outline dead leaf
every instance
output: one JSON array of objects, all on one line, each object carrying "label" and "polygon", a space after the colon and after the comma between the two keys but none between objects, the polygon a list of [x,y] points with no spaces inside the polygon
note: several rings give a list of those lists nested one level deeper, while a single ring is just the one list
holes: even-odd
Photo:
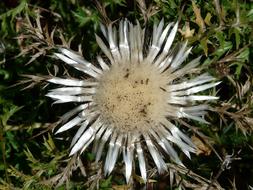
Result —
[{"label": "dead leaf", "polygon": [[191,138],[193,142],[196,146],[197,147],[197,151],[196,154],[198,155],[202,154],[206,156],[210,155],[211,153],[211,148],[202,141],[202,140],[195,136],[192,136]]},{"label": "dead leaf", "polygon": [[212,17],[212,15],[208,12],[204,20],[207,25],[210,26],[211,26],[211,22],[210,21]]},{"label": "dead leaf", "polygon": [[193,37],[195,30],[196,29],[192,29],[191,31],[190,27],[189,22],[186,22],[185,26],[182,31],[180,28],[179,31],[185,39],[192,37]]},{"label": "dead leaf", "polygon": [[201,15],[200,7],[199,9],[193,0],[192,2],[193,10],[196,18],[195,21],[195,23],[199,26],[200,30],[200,32],[204,32],[206,30],[205,23]]}]

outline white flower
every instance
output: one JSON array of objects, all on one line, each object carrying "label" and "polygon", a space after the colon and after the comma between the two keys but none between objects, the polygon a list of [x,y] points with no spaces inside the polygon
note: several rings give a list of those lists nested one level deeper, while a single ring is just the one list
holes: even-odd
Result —
[{"label": "white flower", "polygon": [[70,155],[81,153],[93,142],[93,151],[96,155],[96,161],[100,160],[106,143],[108,148],[104,166],[104,174],[110,174],[114,168],[118,155],[122,153],[125,166],[125,176],[128,183],[132,170],[134,158],[138,159],[141,176],[145,182],[147,178],[145,152],[143,147],[145,143],[160,174],[167,170],[163,155],[158,149],[158,145],[177,164],[183,165],[173,147],[178,146],[190,159],[190,152],[195,152],[195,146],[188,137],[175,126],[172,121],[182,117],[206,123],[203,117],[209,107],[206,103],[198,105],[198,101],[211,100],[217,99],[217,97],[205,95],[194,95],[197,93],[216,86],[219,82],[213,83],[214,78],[206,73],[200,75],[193,79],[192,76],[199,64],[200,58],[196,58],[187,64],[181,65],[192,49],[187,47],[187,42],[170,50],[177,31],[178,23],[169,23],[165,28],[163,19],[158,25],[154,25],[152,39],[146,56],[143,50],[143,45],[145,40],[144,31],[138,22],[135,26],[126,20],[119,22],[119,32],[111,24],[107,27],[101,26],[102,32],[107,42],[96,36],[96,41],[107,58],[97,57],[98,64],[93,64],[83,59],[83,57],[72,51],[64,48],[60,48],[60,53],[54,53],[58,58],[82,72],[88,77],[84,80],[72,79],[65,79],[54,77],[47,81],[64,86],[50,91],[47,96],[55,99],[56,103],[79,102],[79,106],[62,116],[64,124],[56,133],[60,133],[77,126],[78,130],[72,140]]}]

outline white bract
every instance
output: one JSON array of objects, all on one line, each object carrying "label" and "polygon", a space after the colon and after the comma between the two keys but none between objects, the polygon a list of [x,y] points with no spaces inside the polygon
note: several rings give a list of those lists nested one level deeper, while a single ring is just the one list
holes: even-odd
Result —
[{"label": "white bract", "polygon": [[[197,93],[216,86],[219,82],[214,83],[214,78],[206,73],[200,75],[194,78],[192,76],[199,65],[200,58],[195,59],[186,64],[182,64],[192,49],[187,47],[187,42],[171,47],[177,31],[178,23],[171,23],[164,27],[163,19],[158,25],[154,25],[152,38],[146,53],[143,48],[145,39],[144,32],[139,23],[134,25],[125,19],[119,23],[119,31],[111,25],[107,27],[101,26],[105,41],[97,35],[96,40],[106,57],[97,56],[97,64],[93,64],[85,60],[82,56],[68,49],[60,48],[58,53],[54,53],[57,57],[85,74],[87,79],[83,80],[53,77],[47,81],[62,86],[52,90],[46,95],[54,99],[56,103],[78,102],[79,106],[62,116],[63,124],[56,133],[60,133],[75,127],[79,128],[72,139],[70,155],[82,153],[93,141],[93,151],[96,155],[96,161],[100,160],[106,146],[107,150],[104,166],[105,174],[111,174],[120,153],[125,164],[125,176],[128,183],[132,172],[134,159],[138,160],[141,175],[145,182],[147,178],[147,166],[145,156],[146,152],[143,148],[145,144],[153,159],[159,173],[165,172],[167,169],[163,154],[158,149],[162,149],[175,163],[183,165],[173,146],[178,146],[186,156],[190,157],[190,152],[195,152],[195,146],[188,137],[176,127],[173,121],[179,118],[187,118],[206,123],[203,116],[208,108],[206,101],[217,99],[217,97],[206,95],[196,95]],[[199,101],[205,101],[204,104],[198,104]]]}]

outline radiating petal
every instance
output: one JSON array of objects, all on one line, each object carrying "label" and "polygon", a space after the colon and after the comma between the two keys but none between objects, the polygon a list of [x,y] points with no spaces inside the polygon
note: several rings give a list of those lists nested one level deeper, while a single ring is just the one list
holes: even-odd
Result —
[{"label": "radiating petal", "polygon": [[74,87],[65,87],[61,88],[58,88],[50,90],[50,92],[46,95],[72,95],[89,94],[95,94],[96,90],[96,88],[90,88]]},{"label": "radiating petal", "polygon": [[109,67],[104,61],[101,57],[102,56],[97,56],[98,63],[99,63],[101,67],[105,72],[105,70],[109,70],[110,68]]},{"label": "radiating petal", "polygon": [[[104,168],[106,175],[109,175],[112,171],[114,167],[118,156],[119,150],[121,147],[122,146],[123,134],[120,134],[114,133],[111,141],[110,140],[109,146],[109,150],[107,154]],[[115,141],[113,138],[114,138],[114,134],[118,137],[117,138]]]},{"label": "radiating petal", "polygon": [[70,155],[70,156],[74,154],[84,147],[86,148],[92,141],[94,139],[95,135],[95,134],[99,128],[100,128],[102,124],[100,118],[99,118],[84,132],[75,144],[71,150]]},{"label": "radiating petal", "polygon": [[96,162],[98,162],[100,160],[104,146],[107,141],[111,135],[113,130],[113,128],[109,126],[107,126],[107,129],[101,139],[100,142],[97,153],[96,154]]},{"label": "radiating petal", "polygon": [[173,55],[169,55],[171,56],[167,56],[167,58],[161,62],[159,66],[158,66],[160,74],[161,73],[162,73],[168,68],[171,63],[173,59]]},{"label": "radiating petal", "polygon": [[176,23],[172,29],[168,37],[163,49],[163,52],[168,53],[173,42],[178,28],[178,22],[176,22]]},{"label": "radiating petal", "polygon": [[155,129],[153,129],[149,130],[149,131],[153,137],[154,137],[157,142],[165,151],[171,158],[173,161],[180,165],[183,165],[176,152],[169,143],[163,135],[162,133],[159,133],[159,129],[158,131],[157,129],[155,133]]},{"label": "radiating petal", "polygon": [[134,144],[137,137],[135,134],[129,133],[127,135],[127,139],[125,140],[127,140],[126,144],[123,148],[123,157],[125,164],[125,173],[126,181],[128,184],[132,171],[133,154],[134,150]]},{"label": "radiating petal", "polygon": [[[166,90],[170,91],[181,90],[179,91],[169,93],[173,96],[178,95],[176,96],[189,95],[194,94],[216,86],[219,84],[220,84],[220,82],[212,83],[205,84],[203,85],[192,87],[193,86],[199,84],[201,84],[205,82],[210,79],[205,79],[207,80],[200,81],[193,83],[187,83],[187,82],[176,85],[172,85],[167,87]],[[183,88],[188,88],[190,89],[182,90],[180,89],[185,89]],[[203,97],[207,97],[209,96],[205,96]]]},{"label": "radiating petal", "polygon": [[191,50],[191,49],[190,47],[187,51],[186,49],[187,45],[188,42],[186,40],[182,46],[181,48],[180,46],[180,50],[177,53],[170,66],[169,71],[170,72],[171,72],[177,69],[185,59],[187,57]]},{"label": "radiating petal", "polygon": [[158,40],[159,42],[158,38],[160,38],[164,24],[164,19],[162,19],[157,27],[156,23],[153,28],[152,44],[152,45],[157,46],[158,44]]},{"label": "radiating petal", "polygon": [[209,106],[205,104],[203,104],[194,106],[184,107],[183,110],[184,112],[193,113],[198,115],[198,113],[204,110],[208,110],[209,108]]},{"label": "radiating petal", "polygon": [[113,58],[112,59],[112,55],[110,51],[99,36],[95,35],[96,39],[97,42],[99,46],[103,52],[107,57],[110,61],[112,65],[113,64],[115,63],[115,62]]},{"label": "radiating petal", "polygon": [[109,149],[108,149],[106,158],[104,166],[104,170],[106,175],[110,173],[111,164],[113,152],[116,140],[118,134],[114,131],[111,137],[109,144]]},{"label": "radiating petal", "polygon": [[183,140],[190,146],[194,149],[195,149],[195,146],[190,139],[190,138],[185,135],[173,124],[168,120],[164,120],[163,123],[166,128],[170,130],[171,134],[175,137],[180,140]]},{"label": "radiating petal", "polygon": [[57,57],[66,63],[73,66],[74,68],[83,72],[95,78],[99,78],[98,72],[97,74],[95,71],[84,65],[78,64],[78,62],[69,58],[68,57],[64,55],[59,53],[55,53],[56,57]]},{"label": "radiating petal", "polygon": [[123,20],[120,22],[119,31],[119,37],[120,43],[119,41],[120,52],[122,56],[122,62],[128,62],[130,58],[130,51],[128,37],[128,22],[127,20]]},{"label": "radiating petal", "polygon": [[91,127],[89,127],[82,135],[77,142],[73,147],[71,150],[70,154],[68,155],[70,156],[74,155],[77,152],[91,139],[94,135],[94,129]]},{"label": "radiating petal", "polygon": [[147,134],[143,134],[143,136],[147,145],[149,151],[157,167],[159,173],[165,173],[163,172],[167,171],[167,167],[165,163],[160,154],[155,146],[152,142],[150,138]]},{"label": "radiating petal", "polygon": [[119,51],[118,44],[116,42],[116,32],[117,31],[113,30],[111,23],[108,27],[108,41],[110,48],[111,53],[115,63],[117,63],[117,64],[121,62],[121,56]]},{"label": "radiating petal", "polygon": [[189,145],[195,149],[196,148],[195,146],[189,137],[187,136],[182,132],[175,126],[174,126],[172,130],[171,128],[171,132],[173,136],[176,136],[181,139]]},{"label": "radiating petal", "polygon": [[75,52],[71,50],[64,48],[62,48],[58,49],[62,52],[61,53],[67,56],[71,59],[80,64],[83,64],[87,69],[91,69],[96,72],[102,74],[102,70],[99,69],[89,62],[85,60],[82,56],[79,55]]},{"label": "radiating petal", "polygon": [[[201,57],[197,57],[199,58],[194,59],[189,63],[187,64],[183,67],[179,69],[172,72],[172,73],[169,71],[165,71],[167,75],[168,79],[168,80],[167,84],[171,84],[169,83],[171,82],[177,78],[181,78],[186,75],[194,72],[194,68],[196,70],[196,68],[200,63],[200,61]],[[201,68],[198,68],[197,70],[201,70]]]},{"label": "radiating petal", "polygon": [[77,125],[82,121],[83,121],[83,118],[81,118],[78,116],[68,122],[58,129],[55,133],[56,134],[63,132]]},{"label": "radiating petal", "polygon": [[140,171],[141,173],[141,175],[145,183],[147,180],[147,176],[146,165],[144,156],[143,151],[143,150],[139,141],[137,141],[136,146],[136,150],[138,158]]},{"label": "radiating petal", "polygon": [[142,30],[139,22],[137,20],[137,25],[135,26],[136,28],[136,40],[138,52],[138,62],[142,62],[143,60],[143,40],[144,40],[143,38],[144,30]]},{"label": "radiating petal", "polygon": [[72,140],[70,147],[74,147],[73,146],[77,141],[83,133],[84,131],[87,127],[89,123],[89,120],[84,121],[81,125],[81,126],[76,133]]},{"label": "radiating petal", "polygon": [[183,112],[177,116],[180,118],[187,118],[198,121],[202,123],[209,124],[209,122],[208,122],[202,117],[194,115],[188,114],[184,112]]},{"label": "radiating petal", "polygon": [[136,32],[136,27],[134,27],[131,23],[129,26],[129,33],[130,49],[130,53],[131,61],[134,65],[135,64],[138,62],[138,51],[137,42],[137,38],[141,37],[136,35],[139,35]]},{"label": "radiating petal", "polygon": [[187,90],[186,89],[186,94],[188,95],[197,93],[198,92],[203,91],[207,89],[209,89],[218,85],[219,84],[221,83],[219,82],[215,82],[217,83],[211,83],[203,85],[197,86],[198,87],[193,87]]},{"label": "radiating petal", "polygon": [[45,95],[53,99],[57,100],[59,100],[54,103],[60,103],[75,102],[89,102],[93,101],[93,97],[91,96],[79,96],[63,95],[53,95],[49,93]]},{"label": "radiating petal", "polygon": [[105,38],[108,38],[107,32],[105,26],[103,24],[99,23],[100,24],[100,28]]},{"label": "radiating petal", "polygon": [[[178,134],[174,134],[176,133],[172,130],[175,130],[176,126],[175,126],[167,120],[164,120],[162,123],[164,127],[166,127],[169,131],[168,131],[161,126],[160,126],[159,130],[163,133],[168,140],[174,143],[181,148],[184,153],[188,156],[189,154],[189,152],[196,152],[195,145],[192,143],[187,143],[191,140],[187,140],[186,144],[184,141],[182,141],[182,140]],[[171,133],[169,133],[170,130]],[[185,140],[184,138],[182,139]]]},{"label": "radiating petal", "polygon": [[71,59],[66,56],[59,53],[55,53],[54,55],[55,55],[60,59],[66,63],[71,65],[78,64],[77,62]]},{"label": "radiating petal", "polygon": [[70,118],[76,114],[84,110],[88,107],[88,103],[84,104],[82,104],[75,108],[70,111],[69,111],[63,115],[61,117],[61,121],[64,123]]},{"label": "radiating petal", "polygon": [[186,105],[190,103],[191,102],[197,101],[210,100],[217,100],[218,98],[219,97],[212,96],[196,95],[198,96],[192,95],[194,96],[179,96],[181,97],[175,96],[169,96],[167,102],[167,103],[172,104]]},{"label": "radiating petal", "polygon": [[99,83],[95,82],[90,82],[82,80],[72,79],[64,79],[56,77],[53,77],[53,78],[46,80],[51,83],[58,84],[66,86],[84,86],[82,87],[91,86],[95,86]]},{"label": "radiating petal", "polygon": [[[161,47],[163,45],[164,41],[166,38],[167,34],[173,23],[169,23],[164,30],[159,38],[158,46]],[[155,61],[154,65],[157,66],[159,66],[166,56],[168,56],[168,52],[164,51],[164,48],[163,50],[156,60]]]},{"label": "radiating petal", "polygon": [[106,130],[107,126],[105,125],[103,125],[96,134],[93,145],[92,153],[95,154],[97,153],[99,144],[100,143],[100,139],[105,130]]}]

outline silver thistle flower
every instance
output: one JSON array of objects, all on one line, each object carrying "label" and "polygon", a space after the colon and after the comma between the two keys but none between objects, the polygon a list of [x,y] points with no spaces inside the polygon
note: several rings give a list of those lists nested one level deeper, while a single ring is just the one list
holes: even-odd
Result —
[{"label": "silver thistle flower", "polygon": [[159,173],[166,172],[167,168],[162,154],[158,151],[158,145],[170,156],[171,160],[178,164],[183,165],[171,143],[177,145],[190,159],[190,152],[195,152],[195,147],[189,138],[170,121],[180,118],[187,118],[206,123],[203,117],[208,108],[207,104],[197,104],[198,101],[211,100],[217,99],[217,97],[205,95],[194,95],[197,93],[216,86],[219,82],[213,83],[214,78],[206,73],[200,75],[190,80],[185,76],[195,72],[201,58],[197,58],[182,66],[192,48],[187,48],[187,42],[183,43],[178,50],[171,51],[171,47],[178,28],[178,23],[169,23],[165,28],[163,19],[158,25],[154,25],[152,39],[146,57],[143,53],[144,32],[139,23],[135,26],[125,19],[119,23],[119,32],[111,24],[107,27],[101,26],[102,32],[107,42],[105,43],[100,37],[96,36],[97,43],[107,58],[97,57],[99,66],[86,61],[83,57],[72,51],[64,48],[59,49],[60,53],[54,53],[57,57],[78,70],[83,72],[89,77],[85,80],[71,79],[65,79],[54,77],[47,81],[64,86],[50,91],[47,96],[55,99],[56,103],[79,102],[79,106],[68,112],[62,118],[65,124],[55,133],[60,133],[77,126],[79,127],[72,140],[70,155],[81,153],[93,142],[93,151],[96,155],[96,161],[100,160],[106,143],[108,143],[108,150],[104,165],[104,174],[110,174],[114,168],[118,155],[122,152],[125,165],[125,175],[127,183],[131,177],[134,157],[138,158],[141,176],[146,182],[147,176],[142,140],[144,140],[157,168]]}]

